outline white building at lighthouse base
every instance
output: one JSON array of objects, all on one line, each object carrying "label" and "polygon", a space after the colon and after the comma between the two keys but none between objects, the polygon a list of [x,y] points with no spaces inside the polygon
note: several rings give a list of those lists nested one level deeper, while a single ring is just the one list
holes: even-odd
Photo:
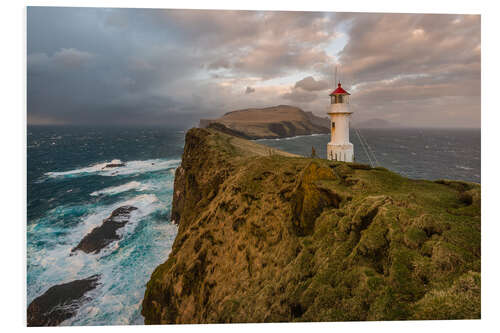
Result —
[{"label": "white building at lighthouse base", "polygon": [[331,120],[331,140],[327,145],[327,159],[330,160],[348,162],[353,162],[354,158],[354,149],[353,145],[349,140],[349,121],[352,113],[345,109],[345,105],[337,104],[332,106],[330,111],[328,114]]},{"label": "white building at lighthouse base", "polygon": [[345,144],[335,144],[331,142],[330,141],[327,145],[327,156],[328,160],[340,161],[349,162],[353,162],[354,158],[354,151],[353,146],[351,143]]}]

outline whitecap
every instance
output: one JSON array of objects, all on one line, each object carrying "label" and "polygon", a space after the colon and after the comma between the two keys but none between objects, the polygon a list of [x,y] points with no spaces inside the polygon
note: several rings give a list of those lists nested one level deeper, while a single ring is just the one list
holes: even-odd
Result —
[{"label": "whitecap", "polygon": [[[121,240],[133,233],[137,225],[146,217],[156,211],[165,207],[154,194],[142,194],[125,201],[107,206],[88,205],[89,214],[82,218],[80,222],[71,228],[64,228],[65,233],[61,234],[62,226],[51,223],[48,217],[39,220],[28,227],[28,262],[30,274],[36,276],[37,283],[28,283],[28,301],[41,294],[52,285],[66,282],[98,273],[103,269],[100,260],[119,249]],[[110,244],[98,254],[89,254],[79,251],[72,254],[71,250],[78,244],[83,237],[96,227],[100,225],[116,208],[127,205],[135,206],[137,210],[132,211],[128,222],[123,228],[116,230],[122,239]],[[50,220],[57,220],[76,208],[72,207],[60,207],[51,211]],[[42,241],[52,243],[39,249],[35,244]]]},{"label": "whitecap", "polygon": [[252,141],[273,141],[290,140],[297,139],[307,137],[322,136],[326,136],[331,134],[319,133],[313,133],[315,134],[305,135],[301,135],[289,137],[278,138],[260,139],[256,139]]},{"label": "whitecap", "polygon": [[[102,221],[109,216],[116,209],[123,206],[132,206],[138,209],[130,212],[130,216],[128,221],[123,228],[117,229],[117,234],[122,238],[126,235],[132,233],[139,221],[143,218],[149,215],[155,211],[162,208],[156,195],[152,194],[143,194],[125,201],[106,207],[100,211],[94,216],[90,216],[84,223],[84,227],[80,229],[78,242],[74,244],[76,246],[80,239],[90,232],[96,227],[102,224]],[[119,245],[119,241],[111,243],[107,248],[102,250],[100,256],[104,256],[112,252],[117,249]]]},{"label": "whitecap", "polygon": [[458,169],[468,170],[472,170],[474,168],[466,167],[467,166],[456,165],[455,167]]},{"label": "whitecap", "polygon": [[180,162],[178,159],[169,160],[163,159],[151,159],[149,160],[129,161],[124,163],[124,166],[112,167],[105,167],[110,164],[121,164],[121,160],[113,160],[110,162],[99,163],[87,167],[61,172],[47,172],[45,175],[51,178],[67,178],[84,176],[89,175],[114,176],[123,175],[138,174],[163,170],[177,167]]},{"label": "whitecap", "polygon": [[131,181],[131,182],[121,185],[112,187],[105,188],[101,190],[95,191],[90,194],[91,196],[110,195],[114,195],[128,191],[133,190],[140,191],[144,191],[149,189],[150,187],[139,182],[135,181]]}]

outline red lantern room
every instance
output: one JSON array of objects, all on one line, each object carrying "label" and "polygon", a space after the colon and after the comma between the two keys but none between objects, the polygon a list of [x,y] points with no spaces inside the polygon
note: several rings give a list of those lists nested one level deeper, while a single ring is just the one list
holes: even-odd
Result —
[{"label": "red lantern room", "polygon": [[349,97],[350,93],[349,93],[341,87],[341,83],[339,81],[338,85],[337,89],[336,89],[329,95],[331,98],[331,104],[339,104],[343,103],[345,104],[349,104]]}]

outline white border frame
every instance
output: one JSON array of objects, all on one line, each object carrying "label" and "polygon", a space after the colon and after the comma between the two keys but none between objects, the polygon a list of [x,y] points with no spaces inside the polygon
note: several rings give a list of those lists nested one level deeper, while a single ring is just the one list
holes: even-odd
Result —
[{"label": "white border frame", "polygon": [[[68,0],[38,1],[4,1],[2,12],[2,74],[2,129],[1,134],[3,187],[1,192],[3,208],[2,213],[1,252],[3,260],[1,279],[2,297],[0,311],[4,330],[25,329],[26,309],[26,6],[70,6],[93,7],[230,9],[328,11],[373,12],[446,13],[482,14],[482,147],[482,263],[482,320],[464,321],[346,322],[335,323],[285,324],[209,325],[185,325],[144,327],[140,326],[112,326],[92,327],[93,330],[104,332],[123,330],[135,331],[140,330],[157,331],[172,330],[176,332],[194,331],[227,332],[236,330],[250,332],[257,329],[267,331],[282,329],[294,331],[312,330],[329,331],[335,329],[358,332],[364,331],[377,332],[421,332],[425,330],[451,330],[458,332],[475,330],[488,331],[500,326],[495,320],[498,314],[497,305],[500,296],[497,279],[499,270],[497,260],[500,229],[496,209],[500,185],[498,178],[500,159],[496,145],[499,140],[500,111],[496,81],[499,76],[498,63],[500,56],[497,33],[500,29],[499,5],[493,1],[421,0],[414,2],[391,0],[366,1],[357,0],[345,1],[297,0],[275,1],[254,0],[237,4],[233,1],[223,0],[199,1],[193,0],[174,1],[132,0]],[[88,326],[87,327],[58,328],[59,332],[70,330],[87,330]]]}]

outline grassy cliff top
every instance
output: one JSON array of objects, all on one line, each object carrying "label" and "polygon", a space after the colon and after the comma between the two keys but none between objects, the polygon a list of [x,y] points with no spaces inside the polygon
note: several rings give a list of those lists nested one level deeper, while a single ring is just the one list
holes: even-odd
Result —
[{"label": "grassy cliff top", "polygon": [[383,320],[480,318],[480,185],[467,182],[411,180],[382,168],[371,168],[366,165],[299,157],[212,130],[192,129],[187,134],[182,163],[176,172],[172,217],[179,226],[179,231],[167,261],[156,269],[148,283],[142,310],[146,323],[268,322],[297,321]]}]

